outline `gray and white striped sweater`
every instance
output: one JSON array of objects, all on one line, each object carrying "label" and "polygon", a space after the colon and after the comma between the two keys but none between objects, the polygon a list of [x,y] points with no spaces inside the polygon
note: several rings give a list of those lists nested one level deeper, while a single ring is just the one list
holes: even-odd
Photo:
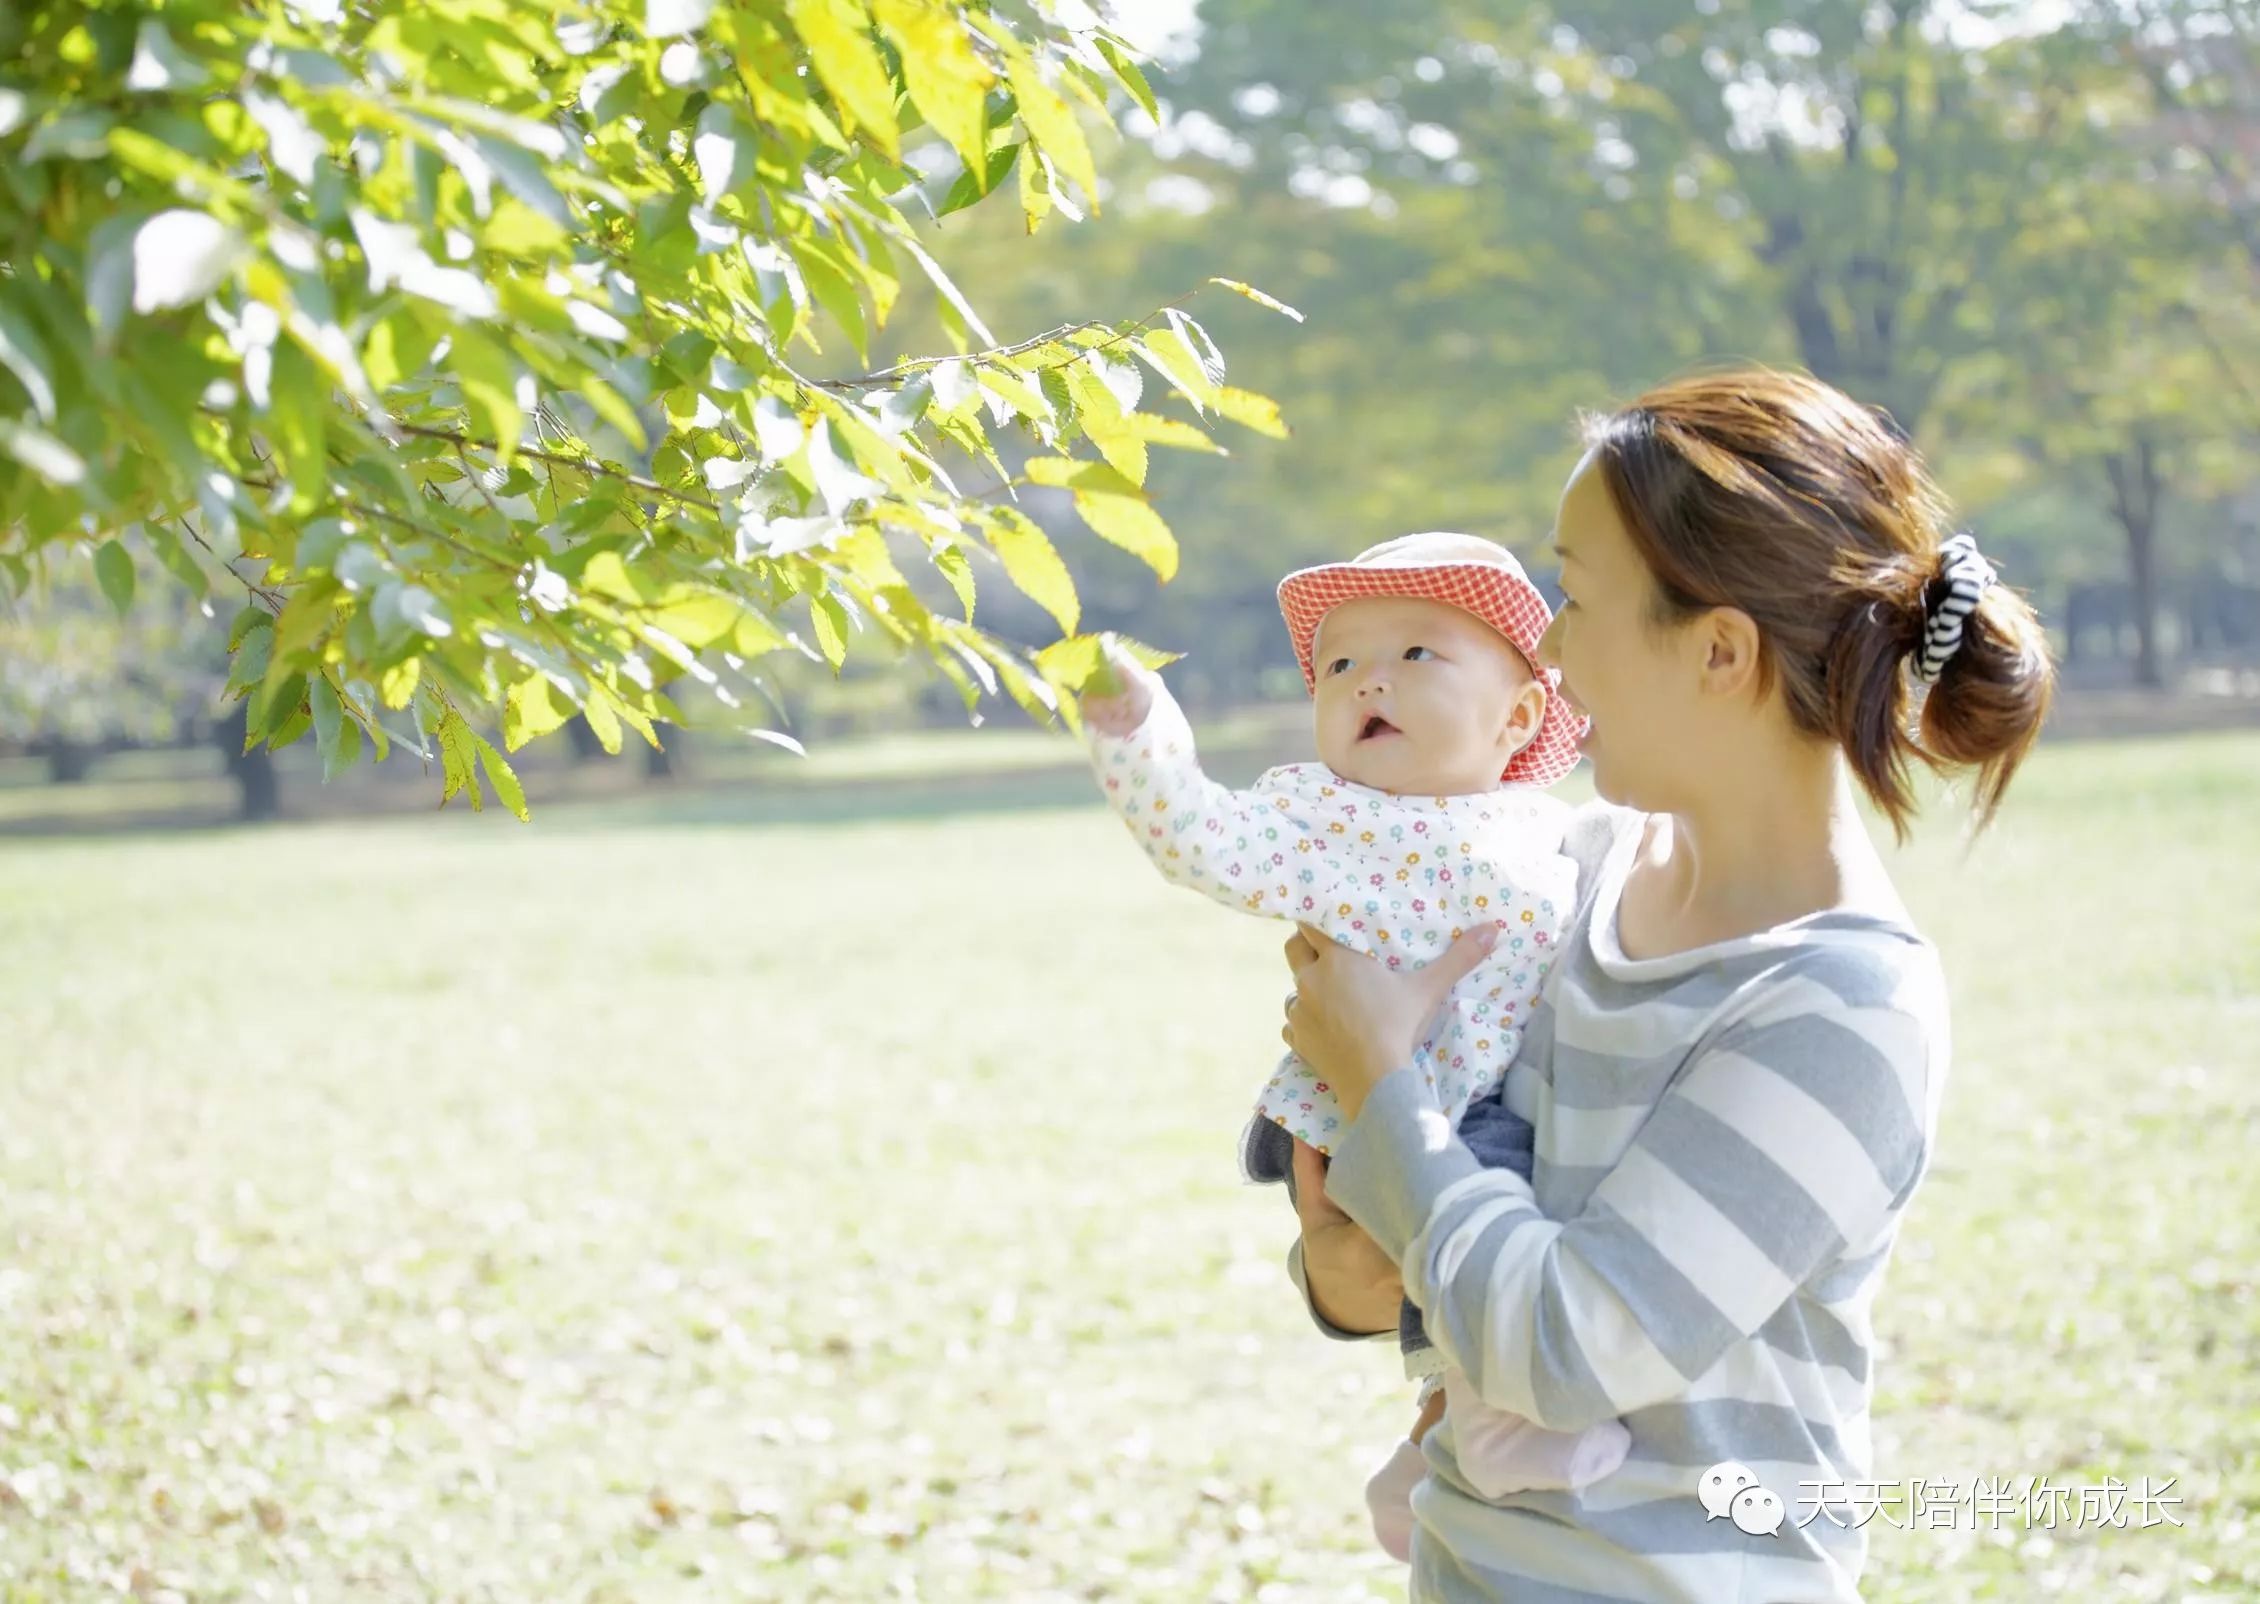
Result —
[{"label": "gray and white striped sweater", "polygon": [[[1935,949],[1898,919],[1838,909],[1676,955],[1630,960],[1617,942],[1616,905],[1640,839],[1643,815],[1597,803],[1579,811],[1570,849],[1588,864],[1574,920],[1501,1094],[1537,1131],[1532,1179],[1478,1164],[1406,1071],[1379,1084],[1334,1156],[1327,1190],[1398,1262],[1432,1339],[1492,1404],[1560,1430],[1621,1418],[1633,1440],[1623,1468],[1580,1492],[1529,1492],[1486,1504],[1457,1477],[1448,1424],[1425,1439],[1431,1477],[1416,1491],[1412,1599],[1446,1604],[1507,1599],[1516,1604],[1857,1604],[1868,1533],[1839,1485],[1819,1510],[1824,1485],[1870,1480],[1871,1312],[1906,1204],[1927,1169],[1949,1048],[1946,987]],[[1777,1532],[1754,1535],[1706,1514],[1694,1489],[1708,1467],[1729,1459],[1747,1466],[1788,1511]]]}]

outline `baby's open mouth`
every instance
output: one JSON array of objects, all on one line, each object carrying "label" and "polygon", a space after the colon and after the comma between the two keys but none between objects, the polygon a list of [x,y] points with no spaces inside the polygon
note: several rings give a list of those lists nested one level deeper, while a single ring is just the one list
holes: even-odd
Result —
[{"label": "baby's open mouth", "polygon": [[1393,735],[1401,733],[1387,720],[1379,715],[1370,716],[1361,729],[1358,740],[1362,741],[1384,735]]}]

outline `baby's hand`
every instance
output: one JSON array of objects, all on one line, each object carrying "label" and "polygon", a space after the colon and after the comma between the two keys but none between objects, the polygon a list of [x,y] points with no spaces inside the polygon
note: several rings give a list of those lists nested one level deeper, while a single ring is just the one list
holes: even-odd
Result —
[{"label": "baby's hand", "polygon": [[1118,739],[1129,737],[1147,720],[1153,701],[1150,671],[1109,640],[1103,644],[1101,672],[1093,676],[1078,701],[1085,721],[1101,734]]}]

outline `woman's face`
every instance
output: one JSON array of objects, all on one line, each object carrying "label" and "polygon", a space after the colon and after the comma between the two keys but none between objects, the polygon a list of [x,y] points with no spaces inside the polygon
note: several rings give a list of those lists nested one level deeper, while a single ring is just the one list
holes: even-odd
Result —
[{"label": "woman's face", "polygon": [[1709,713],[1700,696],[1699,631],[1651,623],[1654,583],[1590,453],[1572,473],[1560,500],[1554,537],[1565,601],[1537,648],[1542,661],[1560,671],[1562,694],[1592,721],[1582,749],[1592,766],[1597,792],[1610,802],[1651,811],[1670,811],[1679,787],[1673,779],[1702,773],[1710,744],[1703,735]]}]

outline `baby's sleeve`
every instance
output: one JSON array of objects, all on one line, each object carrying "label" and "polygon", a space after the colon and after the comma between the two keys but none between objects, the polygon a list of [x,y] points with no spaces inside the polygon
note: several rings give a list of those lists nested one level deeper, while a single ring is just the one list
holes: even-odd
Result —
[{"label": "baby's sleeve", "polygon": [[1247,790],[1235,790],[1210,779],[1200,768],[1192,732],[1179,703],[1157,682],[1149,716],[1129,737],[1113,738],[1085,724],[1085,740],[1106,799],[1146,855],[1170,882],[1202,893],[1222,905],[1268,917],[1295,918],[1306,900],[1315,901],[1315,862],[1321,858],[1313,840],[1314,822],[1291,787],[1277,780],[1291,770],[1270,770]]}]

